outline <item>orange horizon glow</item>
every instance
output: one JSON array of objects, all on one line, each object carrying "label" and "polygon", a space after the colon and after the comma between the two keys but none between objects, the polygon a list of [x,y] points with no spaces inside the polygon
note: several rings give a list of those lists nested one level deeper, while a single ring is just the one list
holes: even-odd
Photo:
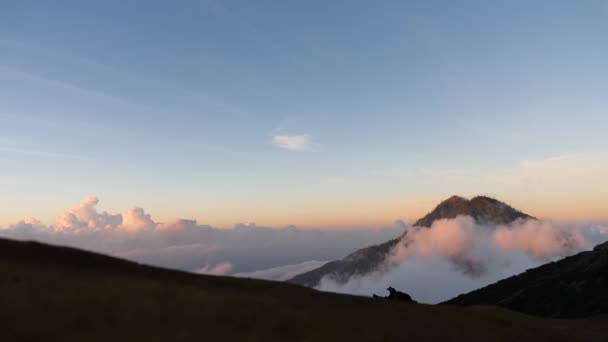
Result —
[{"label": "orange horizon glow", "polygon": [[[199,224],[228,229],[238,224],[254,223],[258,226],[281,228],[287,227],[292,225],[302,229],[334,229],[338,230],[359,229],[379,229],[392,227],[396,220],[402,220],[408,224],[411,224],[434,209],[436,205],[449,196],[431,197],[367,202],[363,201],[356,201],[336,203],[318,203],[311,205],[273,210],[269,204],[257,207],[253,206],[242,211],[236,210],[230,214],[224,211],[214,212],[210,210],[198,214],[194,211],[180,215],[157,215],[155,208],[143,208],[158,222],[171,222],[177,218],[196,219]],[[528,214],[541,219],[555,221],[608,222],[608,217],[604,199],[600,197],[594,198],[575,196],[568,199],[553,199],[541,198],[514,199],[497,197],[498,199]],[[36,218],[45,223],[52,222],[59,213],[48,218]],[[9,221],[5,226],[32,216]],[[103,208],[98,208],[99,212],[107,210]],[[464,196],[470,198],[474,196]]]}]

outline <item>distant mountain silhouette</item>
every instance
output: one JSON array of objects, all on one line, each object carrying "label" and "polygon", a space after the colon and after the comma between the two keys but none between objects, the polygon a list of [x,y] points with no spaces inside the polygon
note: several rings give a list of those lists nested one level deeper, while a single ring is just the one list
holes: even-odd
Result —
[{"label": "distant mountain silhouette", "polygon": [[591,317],[608,317],[608,242],[595,247],[593,251],[582,252],[558,261],[549,263],[474,291],[462,295],[441,304],[462,305],[488,305],[499,306],[529,314],[546,317],[572,318]]},{"label": "distant mountain silhouette", "polygon": [[[439,204],[434,210],[415,222],[414,226],[423,227],[430,227],[436,220],[445,219],[452,219],[461,215],[471,216],[478,224],[507,224],[519,220],[535,219],[533,217],[515,209],[501,201],[485,196],[478,196],[469,200],[459,196],[452,196]],[[364,275],[377,270],[381,267],[388,254],[403,236],[378,245],[371,246],[360,249],[342,259],[330,262],[314,270],[293,277],[289,282],[312,287],[317,286],[323,277],[330,276],[338,283],[345,283],[352,275]]]}]

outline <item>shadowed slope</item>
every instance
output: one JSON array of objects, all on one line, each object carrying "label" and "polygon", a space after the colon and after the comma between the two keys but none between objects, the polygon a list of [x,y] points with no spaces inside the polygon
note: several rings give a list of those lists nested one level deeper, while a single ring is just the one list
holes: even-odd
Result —
[{"label": "shadowed slope", "polygon": [[388,241],[382,244],[366,247],[358,250],[342,259],[329,262],[318,268],[298,275],[289,280],[287,282],[312,287],[317,286],[323,277],[331,275],[332,279],[340,283],[345,283],[352,275],[363,275],[377,270],[384,261],[391,250],[400,240],[400,238]]},{"label": "shadowed slope", "polygon": [[204,276],[150,267],[75,249],[54,247],[40,244],[0,240],[0,321],[5,322],[0,332],[0,341],[32,340],[91,341],[198,341],[399,341],[415,339],[427,341],[461,340],[474,341],[540,341],[601,341],[608,333],[608,325],[600,321],[565,321],[540,319],[495,308],[471,308],[443,307],[374,300],[368,298],[326,293],[285,283],[223,277]]},{"label": "shadowed slope", "polygon": [[608,242],[597,246],[593,251],[582,252],[558,261],[549,263],[466,294],[461,295],[444,303],[456,305],[495,305],[522,312],[540,316],[569,318],[599,316],[608,316]]}]

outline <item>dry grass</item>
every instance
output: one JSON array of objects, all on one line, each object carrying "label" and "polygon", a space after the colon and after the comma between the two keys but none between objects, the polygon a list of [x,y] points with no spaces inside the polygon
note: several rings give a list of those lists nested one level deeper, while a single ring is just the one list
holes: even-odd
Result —
[{"label": "dry grass", "polygon": [[360,297],[323,293],[289,284],[222,277],[199,276],[138,266],[127,274],[4,260],[0,262],[0,341],[39,341],[43,340],[78,341],[345,341],[401,341],[410,340],[435,341],[577,341],[608,340],[608,324],[604,321],[565,321],[540,319],[496,308],[472,308],[442,307],[381,301]]}]

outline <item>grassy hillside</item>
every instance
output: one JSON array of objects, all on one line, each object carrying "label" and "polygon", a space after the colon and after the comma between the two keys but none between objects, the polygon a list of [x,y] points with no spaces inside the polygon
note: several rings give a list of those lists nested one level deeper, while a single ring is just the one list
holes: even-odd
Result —
[{"label": "grassy hillside", "polygon": [[499,281],[493,284],[449,300],[444,304],[459,305],[494,305],[517,311],[544,317],[574,318],[587,317],[608,317],[608,242],[595,247],[593,251],[585,251],[572,256],[531,269],[519,274]]},{"label": "grassy hillside", "polygon": [[376,300],[360,297],[324,293],[291,284],[224,277],[201,276],[149,267],[73,249],[52,247],[38,244],[0,240],[0,341],[32,340],[91,341],[334,341],[400,341],[417,339],[426,341],[443,340],[539,341],[544,340],[560,341],[605,340],[608,335],[608,321],[569,321],[540,319],[496,308],[483,307],[469,308],[420,305]]}]

